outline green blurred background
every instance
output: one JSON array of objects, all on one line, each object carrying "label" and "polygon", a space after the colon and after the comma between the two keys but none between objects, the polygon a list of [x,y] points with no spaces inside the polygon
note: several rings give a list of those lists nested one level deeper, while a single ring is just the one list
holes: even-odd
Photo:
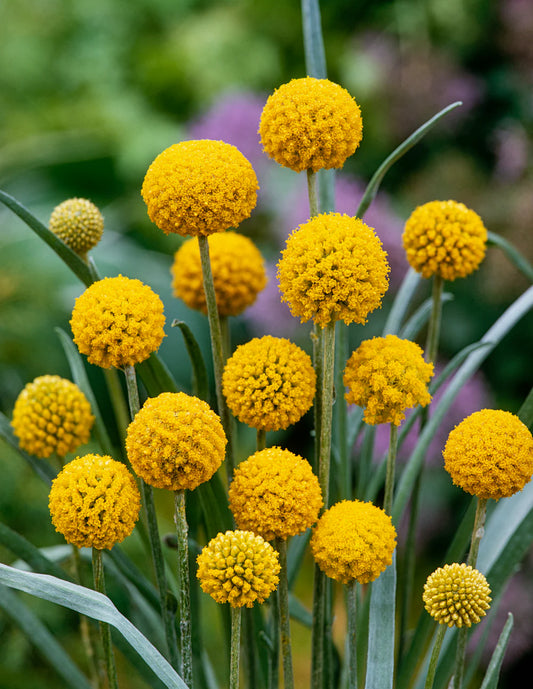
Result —
[{"label": "green blurred background", "polygon": [[[102,275],[124,274],[142,279],[163,297],[168,324],[176,317],[187,321],[209,356],[206,321],[172,298],[169,269],[180,238],[163,236],[149,221],[139,190],[149,163],[168,145],[190,136],[228,139],[253,156],[261,187],[259,208],[239,229],[255,239],[269,261],[275,261],[305,191],[305,177],[279,168],[260,153],[256,133],[261,104],[280,83],[306,75],[299,2],[284,0],[19,0],[0,3],[0,188],[17,198],[45,223],[56,204],[74,195],[89,198],[101,208],[106,222],[105,238],[92,254]],[[363,109],[364,140],[337,180],[344,180],[351,204],[380,162],[408,135],[441,108],[459,99],[464,103],[400,161],[385,178],[380,196],[391,253],[397,253],[402,224],[416,205],[435,199],[462,201],[481,215],[488,229],[508,238],[532,261],[533,169],[531,158],[533,115],[533,4],[528,0],[406,0],[400,1],[327,0],[321,5],[329,77],[349,90]],[[0,410],[9,416],[20,389],[39,374],[56,373],[69,377],[69,369],[54,328],[67,330],[73,300],[83,289],[59,259],[12,212],[0,207]],[[448,286],[454,298],[445,306],[442,345],[444,359],[479,338],[529,283],[494,247],[479,271],[468,280]],[[60,543],[48,521],[45,489],[6,448],[1,448],[0,519],[41,547]],[[530,387],[533,318],[523,320],[486,361],[481,374],[493,404],[516,413]],[[0,689],[60,687],[18,630],[0,615]],[[244,316],[235,321],[235,343],[259,333],[264,322],[308,346],[307,329],[295,332],[289,317],[273,308],[253,318]],[[180,384],[187,388],[191,378],[181,337],[169,328],[161,352]],[[510,687],[533,640],[527,627],[514,633],[519,638],[506,670]],[[70,616],[48,605],[36,605],[64,642],[76,624]],[[363,337],[378,333],[391,298],[372,320]],[[98,371],[89,370],[97,389],[103,384]],[[11,562],[10,554],[0,550],[3,561]]]}]

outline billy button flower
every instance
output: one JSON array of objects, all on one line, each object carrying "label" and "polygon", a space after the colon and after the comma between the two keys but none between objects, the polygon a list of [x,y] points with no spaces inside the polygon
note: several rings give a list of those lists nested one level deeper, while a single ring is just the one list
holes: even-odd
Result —
[{"label": "billy button flower", "polygon": [[55,375],[44,375],[36,378],[21,391],[14,405],[12,424],[13,430],[19,441],[20,447],[31,454],[41,458],[48,458],[54,453],[60,457],[64,457],[89,441],[91,429],[95,421],[89,402],[79,388],[72,382]]},{"label": "billy button flower", "polygon": [[[263,257],[260,252],[249,238],[234,232],[229,231],[222,234],[215,234],[208,237],[209,251],[218,311],[221,317],[238,315],[255,302],[257,295],[265,286],[267,281]],[[172,285],[175,296],[181,299],[192,309],[207,313],[200,252],[196,238],[185,241],[175,254],[171,270],[173,278]]]},{"label": "billy button flower", "polygon": [[96,246],[102,237],[104,226],[104,219],[97,206],[87,199],[81,198],[72,198],[66,200],[54,208],[49,221],[49,229],[54,233],[77,254],[83,257],[88,251]]},{"label": "billy button flower", "polygon": [[134,478],[124,465],[105,455],[88,454],[77,458],[67,464],[53,481],[49,497],[49,507],[54,527],[64,536],[67,542],[79,547],[93,547],[97,549],[110,549],[131,533],[137,520],[140,507],[140,496]]},{"label": "billy button flower", "polygon": [[250,163],[238,149],[222,141],[202,140],[191,140],[172,145],[157,156],[150,166],[145,176],[141,192],[151,220],[164,232],[195,236],[222,232],[232,227],[236,227],[245,219],[249,217],[256,203],[258,184],[256,175]]},{"label": "billy button flower", "polygon": [[341,319],[347,324],[354,322],[364,324],[369,313],[380,307],[382,298],[388,287],[389,266],[387,262],[387,255],[373,229],[364,224],[360,219],[336,213],[329,213],[316,216],[293,231],[287,241],[278,265],[278,275],[282,300],[288,303],[292,314],[305,322],[312,318],[320,328]]},{"label": "billy button flower", "polygon": [[307,77],[292,80],[278,88],[268,99],[261,115],[259,132],[265,152],[278,163],[295,171],[341,168],[348,157],[354,153],[362,138],[362,121],[360,109],[353,97],[341,86],[326,79]]},{"label": "billy button flower", "polygon": [[89,362],[106,369],[111,367],[122,368],[142,362],[158,349],[165,334],[163,328],[164,322],[163,305],[159,296],[139,280],[119,276],[112,278],[105,278],[94,283],[86,289],[76,301],[70,323],[76,344],[81,353],[87,355]]},{"label": "billy button flower", "polygon": [[426,278],[436,275],[443,279],[452,281],[459,278],[468,276],[478,268],[485,255],[487,238],[487,231],[480,217],[474,212],[461,203],[449,199],[449,201],[432,201],[416,208],[407,221],[402,238],[408,261],[414,270]]}]

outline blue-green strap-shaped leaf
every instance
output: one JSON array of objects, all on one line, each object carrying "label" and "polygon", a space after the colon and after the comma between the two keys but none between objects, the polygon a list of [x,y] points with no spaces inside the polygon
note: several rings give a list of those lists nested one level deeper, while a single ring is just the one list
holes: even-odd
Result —
[{"label": "blue-green strap-shaped leaf", "polygon": [[161,681],[170,689],[187,689],[186,684],[168,662],[150,642],[117,609],[107,596],[78,585],[46,575],[26,572],[12,568],[6,565],[0,564],[0,583],[68,608],[92,618],[107,623],[119,631],[122,635],[143,659]]},{"label": "blue-green strap-shaped leaf", "polygon": [[531,430],[533,430],[533,387],[529,393],[526,399],[519,410],[518,415],[522,422]]},{"label": "blue-green strap-shaped leaf", "polygon": [[189,326],[183,321],[175,319],[172,323],[172,327],[178,327],[182,333],[187,351],[192,365],[192,391],[194,395],[205,401],[209,402],[209,386],[207,370],[203,356],[200,347]]},{"label": "blue-green strap-shaped leaf", "polygon": [[323,79],[327,78],[326,60],[321,25],[320,7],[318,0],[302,0],[301,6],[302,12],[302,24],[304,40],[305,62],[308,76]]},{"label": "blue-green strap-shaped leaf", "polygon": [[46,556],[42,549],[38,548],[25,538],[13,530],[8,526],[0,522],[0,543],[35,571],[48,574],[59,578],[71,580],[71,578],[57,563]]},{"label": "blue-green strap-shaped leaf", "polygon": [[365,689],[392,689],[394,677],[395,620],[396,574],[396,554],[394,551],[392,564],[372,583],[370,604],[367,660]]},{"label": "blue-green strap-shaped leaf", "polygon": [[506,239],[497,234],[492,232],[488,232],[488,244],[501,248],[509,260],[533,283],[533,267],[525,257],[521,254],[519,250]]},{"label": "blue-green strap-shaped leaf", "polygon": [[498,681],[500,670],[512,629],[514,621],[512,613],[508,613],[508,617],[499,637],[497,645],[492,655],[480,689],[497,689]]},{"label": "blue-green strap-shaped leaf", "polygon": [[407,272],[398,291],[388,315],[383,331],[383,336],[390,334],[397,334],[400,330],[402,322],[422,278],[417,272],[410,268]]},{"label": "blue-green strap-shaped leaf", "polygon": [[[402,327],[398,335],[400,338],[414,341],[422,329],[428,321],[433,307],[433,299],[429,298],[422,303],[421,305]],[[453,295],[450,293],[443,293],[441,297],[441,305],[453,299]]]},{"label": "blue-green strap-shaped leaf", "polygon": [[92,284],[94,278],[88,265],[68,246],[51,231],[26,208],[12,196],[0,190],[0,201],[20,218],[42,239],[47,243],[86,286]]},{"label": "blue-green strap-shaped leaf", "polygon": [[141,379],[150,397],[155,397],[164,392],[178,392],[179,388],[175,380],[166,365],[158,355],[154,352],[144,361],[135,365],[135,368]]},{"label": "blue-green strap-shaped leaf", "polygon": [[37,458],[27,453],[19,447],[18,440],[14,434],[9,419],[0,411],[0,437],[27,463],[28,463],[38,476],[46,483],[51,484],[57,473],[46,460]]}]

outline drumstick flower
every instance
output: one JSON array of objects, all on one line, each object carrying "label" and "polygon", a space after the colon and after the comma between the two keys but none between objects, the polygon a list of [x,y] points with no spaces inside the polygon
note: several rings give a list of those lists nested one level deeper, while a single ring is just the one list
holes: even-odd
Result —
[{"label": "drumstick flower", "polygon": [[49,229],[53,232],[76,253],[83,257],[87,252],[98,244],[102,236],[104,227],[104,219],[98,207],[89,200],[82,198],[72,198],[64,201],[53,209],[49,222]]}]

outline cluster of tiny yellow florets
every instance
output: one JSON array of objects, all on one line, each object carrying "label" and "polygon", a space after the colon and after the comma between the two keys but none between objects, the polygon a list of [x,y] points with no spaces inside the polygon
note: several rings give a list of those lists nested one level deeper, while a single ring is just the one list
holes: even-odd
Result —
[{"label": "cluster of tiny yellow florets", "polygon": [[97,549],[110,549],[131,533],[137,520],[140,508],[140,495],[135,480],[124,464],[106,456],[90,454],[69,462],[53,481],[49,497],[49,507],[53,524],[68,542],[79,547],[93,547]]},{"label": "cluster of tiny yellow florets", "polygon": [[128,428],[126,442],[127,454],[133,470],[148,484],[158,488],[173,490],[194,489],[202,483],[210,479],[223,461],[227,440],[219,418],[206,402],[184,393],[173,393],[165,392],[154,398],[148,398]]},{"label": "cluster of tiny yellow florets", "polygon": [[323,503],[319,482],[310,465],[306,460],[288,450],[277,447],[272,447],[257,452],[237,466],[229,491],[230,507],[238,527],[258,534],[268,541],[278,538],[286,538],[304,531],[315,523]]},{"label": "cluster of tiny yellow florets", "polygon": [[[218,311],[221,316],[237,316],[255,302],[257,295],[265,286],[267,281],[263,257],[258,249],[249,238],[232,231],[211,235],[208,239],[210,259]],[[203,275],[199,247],[195,237],[186,241],[176,253],[171,271],[173,278],[172,285],[175,296],[182,299],[190,308],[207,313],[206,301],[203,283]]]},{"label": "cluster of tiny yellow florets", "polygon": [[389,266],[387,262],[387,255],[373,229],[364,224],[360,219],[335,213],[317,215],[292,232],[288,239],[278,266],[278,275],[283,301],[287,302],[293,315],[299,317],[303,323],[312,318],[321,328],[333,321],[342,320],[347,324],[354,322],[364,324],[369,313],[380,307],[382,298],[388,287]]},{"label": "cluster of tiny yellow florets", "polygon": [[54,208],[49,221],[49,229],[53,232],[76,253],[83,256],[99,242],[102,236],[104,225],[104,219],[98,208],[91,201],[81,198],[71,198],[63,202]]},{"label": "cluster of tiny yellow florets", "polygon": [[348,402],[365,408],[364,419],[367,424],[393,423],[398,426],[405,417],[405,410],[417,405],[426,406],[432,400],[426,386],[433,373],[433,365],[424,361],[422,350],[416,343],[401,339],[393,334],[364,341],[352,354],[347,363],[344,373],[344,383],[348,390],[345,396]]},{"label": "cluster of tiny yellow florets", "polygon": [[89,362],[104,368],[116,367],[120,368],[142,362],[158,349],[164,336],[164,326],[163,304],[159,296],[139,280],[119,276],[112,278],[105,278],[92,284],[76,301],[70,323],[76,344],[81,353],[87,355]]},{"label": "cluster of tiny yellow florets", "polygon": [[463,204],[451,200],[429,202],[415,209],[406,223],[403,235],[403,244],[406,251],[408,261],[412,268],[427,278],[435,274],[446,280],[452,281],[460,277],[466,277],[478,268],[485,255],[487,238],[487,231],[480,217]]},{"label": "cluster of tiny yellow florets", "polygon": [[197,575],[203,591],[207,593],[218,603],[228,602],[232,607],[253,606],[254,602],[263,603],[278,586],[280,568],[277,552],[260,536],[248,531],[238,531],[221,532],[205,546],[197,559],[198,567]]},{"label": "cluster of tiny yellow florets", "polygon": [[279,164],[298,172],[308,169],[316,171],[320,169],[341,168],[348,157],[354,153],[362,138],[362,120],[359,106],[350,94],[339,85],[326,79],[306,78],[294,79],[279,87],[268,99],[261,116],[259,132],[265,152]]},{"label": "cluster of tiny yellow florets", "polygon": [[88,442],[94,419],[89,402],[79,388],[72,382],[55,375],[45,375],[37,378],[32,382],[26,385],[19,395],[14,406],[12,424],[13,430],[19,441],[20,447],[31,454],[44,459],[54,453],[62,457]]},{"label": "cluster of tiny yellow florets", "polygon": [[480,498],[490,498],[497,499],[510,496],[519,491],[529,482],[533,473],[533,436],[525,424],[516,416],[507,411],[486,409],[471,414],[450,432],[443,454],[445,462],[445,468],[451,476],[454,484],[460,486],[463,490]]},{"label": "cluster of tiny yellow florets", "polygon": [[286,339],[269,336],[255,338],[237,348],[231,358],[226,363],[223,374],[223,393],[231,411],[242,422],[254,428],[267,431],[284,429],[298,421],[311,407],[315,393],[316,377],[310,357],[300,347]]},{"label": "cluster of tiny yellow florets", "polygon": [[490,595],[491,591],[487,581],[482,573],[468,565],[455,563],[438,569],[429,576],[424,586],[423,599],[427,612],[440,624],[445,624],[449,627],[455,626],[459,628],[463,626],[469,627],[473,624],[478,624],[490,606],[491,599]]},{"label": "cluster of tiny yellow florets", "polygon": [[177,233],[183,236],[207,235],[237,226],[250,215],[256,204],[258,184],[256,175],[250,163],[238,149],[222,141],[202,140],[192,140],[173,145],[163,151],[148,168],[142,187],[142,195],[147,207],[149,218],[165,233]]},{"label": "cluster of tiny yellow florets", "polygon": [[396,544],[396,531],[389,516],[381,509],[368,502],[344,500],[334,505],[321,516],[313,532],[310,544],[314,558],[319,567],[327,576],[346,584],[355,580],[360,583],[368,583],[376,579],[392,562],[392,557]]}]

